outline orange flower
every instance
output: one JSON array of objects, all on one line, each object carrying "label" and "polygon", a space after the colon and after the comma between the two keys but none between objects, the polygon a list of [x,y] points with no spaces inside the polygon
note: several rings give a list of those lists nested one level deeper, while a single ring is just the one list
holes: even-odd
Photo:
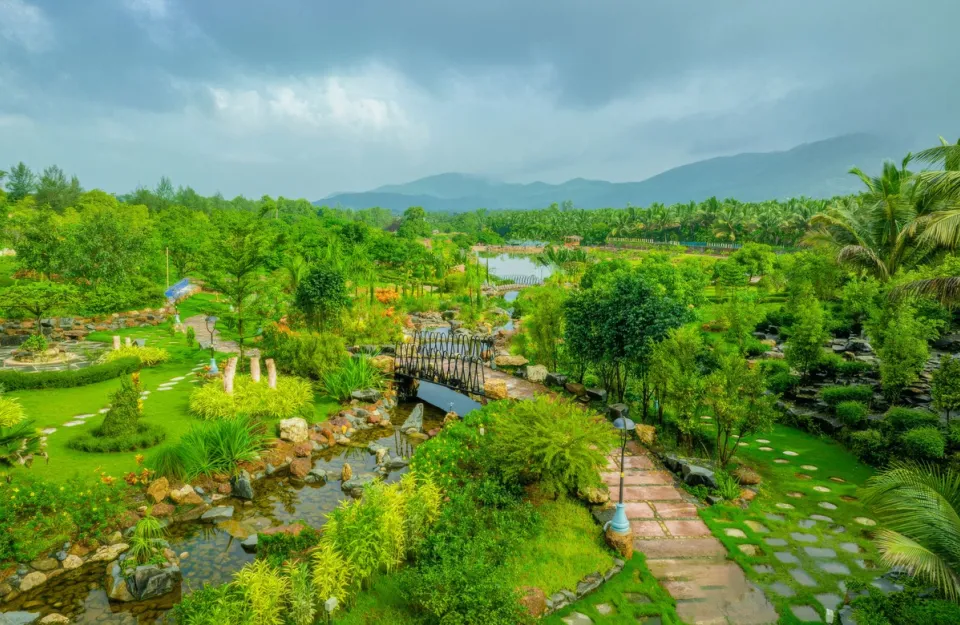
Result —
[{"label": "orange flower", "polygon": [[145,458],[144,454],[138,454],[135,456],[135,460],[138,465],[142,465],[145,459]]}]

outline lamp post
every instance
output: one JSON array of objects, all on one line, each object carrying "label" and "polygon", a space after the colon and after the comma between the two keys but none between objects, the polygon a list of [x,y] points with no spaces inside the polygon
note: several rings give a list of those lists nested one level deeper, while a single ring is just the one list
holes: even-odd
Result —
[{"label": "lamp post", "polygon": [[210,373],[215,374],[219,373],[215,357],[215,349],[214,345],[215,327],[218,320],[217,316],[208,316],[205,321],[207,329],[210,335]]},{"label": "lamp post", "polygon": [[615,513],[611,525],[614,532],[621,534],[628,534],[630,531],[630,525],[626,515],[625,508],[623,503],[624,487],[624,467],[625,449],[629,434],[629,432],[635,430],[635,423],[630,419],[624,416],[616,419],[612,425],[619,430],[621,441],[620,476],[619,491],[619,500],[615,508]]}]

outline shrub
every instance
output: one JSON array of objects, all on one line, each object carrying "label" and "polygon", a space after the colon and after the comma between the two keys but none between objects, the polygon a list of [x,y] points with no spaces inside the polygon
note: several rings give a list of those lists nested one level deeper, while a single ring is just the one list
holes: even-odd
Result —
[{"label": "shrub", "polygon": [[166,477],[175,481],[186,481],[187,477],[181,452],[181,447],[178,445],[171,445],[162,447],[156,450],[148,460],[148,465],[157,475]]},{"label": "shrub", "polygon": [[188,326],[186,330],[185,338],[187,346],[192,348],[196,340],[195,330],[192,326]]},{"label": "shrub", "polygon": [[359,355],[351,358],[344,359],[340,368],[326,374],[323,378],[323,387],[328,394],[341,402],[349,400],[352,393],[358,389],[376,388],[382,385],[382,374],[372,363],[368,355]]},{"label": "shrub", "polygon": [[20,349],[26,351],[33,353],[37,353],[44,352],[48,347],[48,343],[45,337],[41,334],[32,334],[20,345]]},{"label": "shrub", "polygon": [[226,584],[215,586],[205,584],[202,588],[183,596],[182,601],[174,606],[175,621],[182,625],[222,625],[226,623],[233,625],[249,625],[253,622],[250,607],[245,598],[242,589],[231,584]]},{"label": "shrub", "polygon": [[286,612],[291,625],[313,625],[316,612],[309,565],[305,562],[291,561],[284,566],[283,571],[289,581],[289,604]]},{"label": "shrub", "polygon": [[895,434],[900,434],[918,428],[939,426],[940,422],[940,416],[934,413],[926,410],[904,408],[902,407],[892,407],[887,412],[883,423],[885,428]]},{"label": "shrub", "polygon": [[75,450],[90,453],[109,453],[125,451],[135,451],[155,446],[164,441],[166,437],[166,429],[156,424],[141,424],[136,424],[135,431],[116,436],[103,436],[103,428],[96,428],[87,433],[79,434],[67,442],[68,447]]},{"label": "shrub", "polygon": [[19,371],[0,371],[0,383],[7,391],[61,388],[72,388],[97,383],[132,373],[140,368],[139,359],[127,358],[116,360],[105,364],[97,365],[75,370],[53,371],[30,373]]},{"label": "shrub", "polygon": [[850,385],[846,386],[835,386],[823,388],[820,393],[821,399],[826,403],[834,406],[844,401],[858,401],[868,405],[871,403],[873,396],[873,387],[866,385]]},{"label": "shrub", "polygon": [[744,346],[745,355],[752,358],[757,357],[770,350],[769,346],[763,343],[757,338],[750,336],[745,339]]},{"label": "shrub", "polygon": [[147,465],[161,475],[171,478],[191,480],[200,475],[211,475],[215,473],[235,473],[239,462],[255,460],[266,445],[267,438],[261,426],[255,426],[246,416],[239,416],[234,419],[220,421],[195,426],[183,436],[176,446],[164,448],[149,459]]},{"label": "shrub", "polygon": [[150,367],[166,362],[170,356],[168,351],[161,348],[131,345],[132,346],[123,346],[119,349],[107,351],[103,357],[103,361],[107,363],[126,358],[136,358],[139,362],[141,366]]},{"label": "shrub", "polygon": [[16,399],[5,397],[0,394],[0,428],[10,428],[20,423],[25,420],[26,416],[23,408]]},{"label": "shrub", "polygon": [[287,533],[263,534],[258,537],[257,550],[257,557],[265,560],[273,566],[280,567],[285,562],[295,556],[319,544],[321,535],[317,530],[303,523],[303,529],[296,535]]},{"label": "shrub", "polygon": [[943,458],[946,444],[943,435],[937,427],[920,427],[904,433],[900,438],[900,443],[906,456],[916,460],[929,460]]},{"label": "shrub", "polygon": [[854,360],[841,362],[837,368],[837,374],[844,376],[855,376],[871,372],[875,370],[875,368],[872,364],[861,361]]},{"label": "shrub", "polygon": [[346,349],[343,339],[338,335],[330,333],[310,333],[294,332],[274,324],[265,328],[261,347],[264,357],[273,358],[282,372],[309,379],[320,380],[325,375],[339,366],[344,356]]},{"label": "shrub", "polygon": [[251,621],[253,625],[281,625],[284,621],[283,615],[286,600],[289,593],[289,580],[285,577],[274,567],[263,560],[257,560],[245,566],[234,575],[235,582],[242,591],[251,609]]},{"label": "shrub", "polygon": [[855,401],[844,401],[837,404],[834,408],[836,416],[846,425],[854,428],[862,425],[866,418],[868,411],[867,407],[863,403]]},{"label": "shrub", "polygon": [[737,499],[740,495],[741,490],[739,484],[735,478],[725,471],[718,471],[714,474],[717,484],[716,493],[725,500],[732,500]]},{"label": "shrub", "polygon": [[791,374],[791,366],[784,360],[762,360],[759,365],[762,372],[767,376],[783,373]]},{"label": "shrub", "polygon": [[905,592],[898,592],[887,595],[877,589],[867,586],[868,594],[858,596],[852,600],[856,622],[866,625],[940,625],[950,623],[960,623],[960,605],[931,594],[920,580],[908,580]]},{"label": "shrub", "polygon": [[130,549],[128,554],[135,564],[140,565],[147,564],[155,559],[163,560],[161,552],[166,544],[164,539],[166,535],[165,527],[153,516],[147,515],[138,521],[130,538]]},{"label": "shrub", "polygon": [[249,376],[237,376],[235,380],[234,393],[227,395],[220,380],[214,380],[193,390],[190,397],[189,406],[191,413],[201,418],[209,420],[228,419],[240,414],[247,414],[254,418],[279,419],[312,414],[313,388],[309,382],[300,378],[285,376],[278,376],[276,389],[270,389],[265,379],[255,384]]},{"label": "shrub", "polygon": [[494,413],[491,428],[493,452],[505,477],[526,482],[537,482],[544,493],[554,495],[565,492],[573,492],[598,485],[598,475],[606,463],[606,454],[616,441],[614,431],[602,416],[586,417],[580,407],[570,402],[560,401],[540,395],[533,400],[515,403],[500,402]]},{"label": "shrub", "polygon": [[325,601],[332,597],[338,598],[340,604],[345,603],[347,588],[351,580],[350,568],[345,560],[329,541],[322,541],[312,554],[313,574],[312,582],[315,593],[319,601]]},{"label": "shrub", "polygon": [[876,465],[881,464],[885,461],[889,452],[886,442],[880,431],[873,429],[869,429],[851,433],[850,442],[851,451],[859,458],[865,462]]},{"label": "shrub", "polygon": [[811,373],[820,374],[828,376],[836,375],[844,363],[842,357],[835,353],[824,351],[822,355],[816,363],[811,368]]},{"label": "shrub", "polygon": [[800,384],[801,380],[800,376],[795,375],[788,373],[777,373],[767,377],[766,384],[769,391],[778,394],[784,394],[794,389]]},{"label": "shrub", "polygon": [[138,373],[134,373],[128,378],[122,378],[120,388],[111,396],[111,407],[104,417],[99,436],[106,437],[114,437],[131,434],[137,432],[137,421],[142,415],[142,401],[140,397],[141,387]]}]

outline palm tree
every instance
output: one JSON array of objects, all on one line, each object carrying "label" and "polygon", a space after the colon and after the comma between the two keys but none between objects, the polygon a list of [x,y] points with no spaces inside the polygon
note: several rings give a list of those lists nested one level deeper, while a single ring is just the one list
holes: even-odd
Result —
[{"label": "palm tree", "polygon": [[884,562],[891,566],[903,566],[940,589],[952,601],[960,601],[960,472],[934,465],[895,463],[891,468],[869,480],[863,492],[862,501],[871,506],[884,528],[878,531],[876,540]]}]

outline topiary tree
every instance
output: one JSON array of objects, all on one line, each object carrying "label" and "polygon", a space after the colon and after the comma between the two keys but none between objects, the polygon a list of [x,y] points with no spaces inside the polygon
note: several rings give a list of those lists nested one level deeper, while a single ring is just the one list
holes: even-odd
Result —
[{"label": "topiary tree", "polygon": [[139,372],[135,372],[128,378],[121,379],[121,387],[113,394],[111,408],[106,414],[102,425],[99,430],[99,437],[117,437],[135,434],[137,430],[138,421],[142,414],[142,401],[140,397],[141,389],[139,377]]},{"label": "topiary tree", "polygon": [[322,331],[328,328],[334,316],[347,306],[349,301],[344,276],[340,270],[328,266],[318,265],[313,267],[307,275],[299,284],[295,293],[295,302],[297,306],[308,318],[315,328]]},{"label": "topiary tree", "polygon": [[941,360],[938,368],[933,374],[931,389],[934,405],[937,409],[946,411],[948,423],[951,419],[951,412],[960,408],[960,358],[945,355]]}]

